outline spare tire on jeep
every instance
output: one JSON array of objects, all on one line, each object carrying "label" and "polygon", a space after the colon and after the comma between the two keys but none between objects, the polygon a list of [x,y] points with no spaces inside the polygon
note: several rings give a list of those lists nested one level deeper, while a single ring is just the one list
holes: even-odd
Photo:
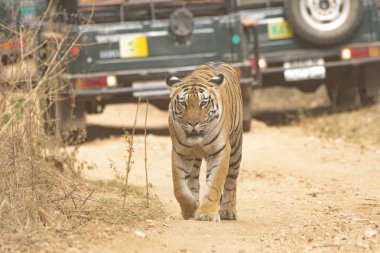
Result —
[{"label": "spare tire on jeep", "polygon": [[284,0],[284,8],[287,19],[293,27],[296,34],[304,40],[317,45],[324,46],[340,43],[351,37],[359,25],[363,14],[363,5],[362,1],[354,0]]}]

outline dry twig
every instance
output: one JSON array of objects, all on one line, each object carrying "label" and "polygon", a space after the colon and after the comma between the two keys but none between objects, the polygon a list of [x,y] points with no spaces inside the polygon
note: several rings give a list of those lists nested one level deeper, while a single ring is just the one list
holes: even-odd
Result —
[{"label": "dry twig", "polygon": [[128,145],[127,149],[128,153],[128,158],[126,166],[126,172],[125,183],[123,199],[123,207],[124,209],[125,205],[127,190],[129,174],[131,170],[132,163],[133,145],[133,140],[135,132],[137,122],[138,112],[141,100],[141,97],[139,97],[138,102],[136,107],[136,111],[135,115],[133,128],[132,130],[132,134],[130,140],[127,140],[127,145]]},{"label": "dry twig", "polygon": [[144,146],[145,152],[144,156],[145,164],[145,171],[146,187],[146,191],[147,205],[149,208],[149,187],[148,178],[147,161],[147,125],[147,121],[148,111],[149,101],[147,98],[146,103],[146,112],[145,117],[144,134]]},{"label": "dry twig", "polygon": [[82,206],[83,205],[85,205],[88,199],[91,198],[92,194],[94,193],[96,188],[94,188],[91,193],[87,196],[83,202]]}]

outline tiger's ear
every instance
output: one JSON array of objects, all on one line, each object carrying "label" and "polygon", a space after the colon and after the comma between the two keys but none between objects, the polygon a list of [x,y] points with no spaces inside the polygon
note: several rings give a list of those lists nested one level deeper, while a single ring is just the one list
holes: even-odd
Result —
[{"label": "tiger's ear", "polygon": [[168,75],[166,78],[166,83],[169,88],[175,88],[181,80],[176,76],[172,75]]},{"label": "tiger's ear", "polygon": [[212,83],[217,85],[215,86],[220,86],[224,81],[224,75],[222,74],[220,74],[215,76],[209,81]]}]

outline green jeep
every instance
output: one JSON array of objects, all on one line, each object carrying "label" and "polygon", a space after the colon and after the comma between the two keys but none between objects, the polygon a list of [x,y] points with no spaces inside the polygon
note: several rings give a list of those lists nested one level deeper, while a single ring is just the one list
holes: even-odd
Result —
[{"label": "green jeep", "polygon": [[379,95],[380,81],[380,36],[377,4],[375,0],[239,0],[239,8],[242,18],[253,18],[258,19],[259,26],[260,56],[259,64],[262,75],[262,87],[280,86],[295,87],[305,92],[314,92],[320,85],[325,84],[333,106],[338,109],[347,109],[356,108],[359,104],[366,105],[373,103]]},{"label": "green jeep", "polygon": [[71,38],[80,37],[70,50],[75,59],[68,64],[66,72],[62,74],[61,82],[68,84],[66,91],[59,94],[51,114],[60,133],[71,128],[78,130],[85,129],[85,113],[101,113],[106,105],[114,103],[135,102],[139,99],[149,99],[150,103],[161,109],[168,109],[169,93],[165,84],[165,79],[169,74],[184,75],[200,64],[212,61],[222,61],[231,64],[241,76],[241,84],[244,100],[244,129],[249,131],[251,118],[250,103],[250,91],[259,79],[255,73],[253,56],[254,52],[248,53],[248,37],[255,34],[254,22],[247,22],[243,25],[234,0],[200,0],[186,1],[164,0],[76,0],[59,0],[58,13],[62,13],[54,28],[54,34],[63,34],[68,31]]},{"label": "green jeep", "polygon": [[19,83],[31,78],[31,74],[35,77],[38,75],[34,65],[35,61],[31,60],[33,57],[32,49],[36,46],[37,30],[40,23],[40,18],[43,12],[46,8],[46,0],[30,0],[26,1],[6,0],[0,0],[0,55],[1,59],[0,64],[0,73],[1,77],[0,82],[0,87],[5,84],[17,85]]}]

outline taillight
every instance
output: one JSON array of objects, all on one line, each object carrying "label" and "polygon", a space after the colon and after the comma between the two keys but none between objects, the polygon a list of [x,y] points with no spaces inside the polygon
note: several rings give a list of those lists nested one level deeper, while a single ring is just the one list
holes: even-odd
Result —
[{"label": "taillight", "polygon": [[343,48],[341,51],[341,59],[343,60],[347,60],[361,58],[377,57],[380,56],[380,47],[357,47],[353,48]]},{"label": "taillight", "polygon": [[370,47],[368,50],[370,58],[371,57],[373,57],[380,56],[380,48],[378,47]]},{"label": "taillight", "polygon": [[235,70],[238,76],[240,77],[241,75],[241,68],[239,67],[235,67]]},{"label": "taillight", "polygon": [[256,69],[256,62],[255,58],[251,58],[249,59],[250,65],[252,70]]},{"label": "taillight", "polygon": [[117,80],[116,76],[110,75],[111,76],[106,76],[91,78],[86,78],[76,79],[75,83],[75,87],[77,90],[82,89],[92,88],[109,87],[113,87],[117,86]]},{"label": "taillight", "polygon": [[22,48],[26,47],[27,43],[27,41],[25,37],[23,37],[21,41],[18,39],[13,39],[4,41],[1,45],[1,49],[5,51],[7,50],[21,48],[22,46]]},{"label": "taillight", "polygon": [[79,89],[94,88],[103,87],[107,86],[107,77],[99,77],[97,78],[89,78],[77,79],[75,82],[75,88],[79,90]]},{"label": "taillight", "polygon": [[73,46],[70,51],[70,52],[72,56],[76,56],[79,55],[80,51],[79,47],[75,46]]}]

